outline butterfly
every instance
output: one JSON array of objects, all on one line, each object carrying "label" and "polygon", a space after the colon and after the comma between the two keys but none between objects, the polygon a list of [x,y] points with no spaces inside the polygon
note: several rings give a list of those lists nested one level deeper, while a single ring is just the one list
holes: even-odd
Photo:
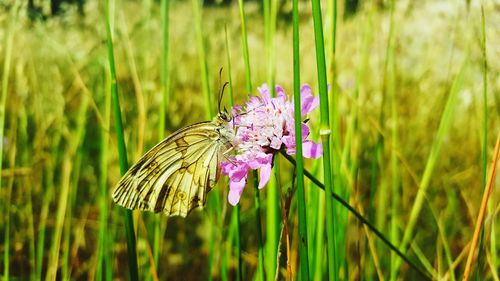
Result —
[{"label": "butterfly", "polygon": [[201,122],[181,129],[175,132],[151,149],[130,168],[120,180],[113,191],[112,198],[118,204],[129,209],[136,209],[158,213],[162,212],[168,216],[179,216],[186,217],[194,208],[203,208],[207,200],[207,194],[215,185],[220,175],[220,163],[232,148],[232,141],[234,137],[234,132],[230,125],[232,118],[225,109],[221,112],[219,99],[219,114],[211,121]]}]

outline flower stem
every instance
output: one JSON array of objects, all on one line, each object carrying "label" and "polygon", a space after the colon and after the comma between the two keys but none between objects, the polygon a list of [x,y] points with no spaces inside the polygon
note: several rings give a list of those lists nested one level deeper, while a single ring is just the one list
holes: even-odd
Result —
[{"label": "flower stem", "polygon": [[[321,118],[320,133],[323,146],[323,164],[326,192],[329,194],[333,193],[333,175],[331,165],[330,140],[331,135],[329,115],[327,90],[326,71],[326,66],[324,44],[322,21],[320,2],[319,0],[312,0],[312,8],[314,27],[316,54],[317,68],[319,89]],[[338,276],[336,249],[335,224],[333,200],[328,196],[326,198],[326,222],[327,244],[328,266],[328,275],[330,281],[337,280]]]},{"label": "flower stem", "polygon": [[258,251],[258,261],[259,265],[257,269],[258,279],[256,279],[261,281],[265,280],[264,267],[263,245],[262,234],[261,224],[260,207],[260,199],[258,185],[258,176],[256,171],[254,169],[253,174],[254,181],[255,201],[255,205],[256,225],[257,229]]},{"label": "flower stem", "polygon": [[[236,276],[235,280],[242,281],[242,262],[241,251],[240,218],[240,206],[239,204],[234,207],[232,211],[235,222],[235,232],[234,236],[236,251],[237,267],[236,272]],[[234,105],[233,87],[231,71],[231,50],[228,37],[227,30],[227,26],[225,26],[225,32],[226,54],[227,60],[228,86],[229,106],[231,109]],[[247,71],[247,81],[251,81],[249,76],[250,71]],[[246,60],[248,60],[248,48],[246,48]],[[244,46],[246,46],[246,39],[243,41],[245,42]],[[240,6],[240,13],[242,10]],[[246,33],[241,33],[246,35]],[[229,253],[226,254],[229,256]],[[231,235],[228,236],[231,237]]]},{"label": "flower stem", "polygon": [[300,67],[299,44],[298,2],[298,0],[293,0],[293,61],[294,83],[294,110],[296,145],[297,193],[299,224],[299,247],[301,280],[309,280],[308,242],[306,216],[304,182],[304,171],[302,151],[302,137],[301,111],[300,88]]},{"label": "flower stem", "polygon": [[[111,95],[114,115],[115,123],[115,132],[117,136],[118,151],[120,167],[120,174],[124,175],[128,169],[128,163],[126,150],[123,133],[123,129],[116,77],[114,57],[113,42],[111,26],[111,4],[114,4],[112,0],[108,0],[105,2],[106,8],[106,23],[107,41],[108,57],[111,79]],[[133,221],[132,215],[132,211],[128,209],[124,209],[125,227],[127,242],[128,256],[130,279],[134,281],[138,280],[138,270],[136,248],[136,244]]]}]

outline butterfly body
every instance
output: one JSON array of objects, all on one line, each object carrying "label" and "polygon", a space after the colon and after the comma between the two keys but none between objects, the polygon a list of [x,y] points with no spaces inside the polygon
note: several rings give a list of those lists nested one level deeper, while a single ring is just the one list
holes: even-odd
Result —
[{"label": "butterfly body", "polygon": [[115,188],[112,196],[114,201],[125,208],[156,212],[162,212],[168,216],[180,216],[185,217],[194,209],[205,205],[207,198],[207,194],[215,185],[220,175],[220,163],[224,158],[227,151],[231,149],[235,131],[229,126],[230,117],[224,113],[220,113],[212,122],[202,122],[178,130],[151,149],[134,164],[121,179]]}]

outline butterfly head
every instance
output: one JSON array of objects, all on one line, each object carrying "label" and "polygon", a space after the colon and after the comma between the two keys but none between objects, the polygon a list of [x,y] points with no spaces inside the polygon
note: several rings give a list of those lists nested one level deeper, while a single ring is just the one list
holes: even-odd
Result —
[{"label": "butterfly head", "polygon": [[224,111],[220,110],[218,114],[218,119],[222,121],[229,122],[233,119],[231,115],[231,113],[230,115],[225,107],[224,106]]}]

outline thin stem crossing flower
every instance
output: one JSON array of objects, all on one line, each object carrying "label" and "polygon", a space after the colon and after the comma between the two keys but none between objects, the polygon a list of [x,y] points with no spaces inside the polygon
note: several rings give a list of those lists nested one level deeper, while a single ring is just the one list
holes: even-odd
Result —
[{"label": "thin stem crossing flower", "polygon": [[[276,97],[271,98],[269,87],[265,84],[258,88],[261,96],[253,96],[245,103],[244,107],[237,105],[232,110],[234,117],[232,124],[236,131],[233,143],[236,154],[227,156],[227,162],[221,162],[222,173],[230,177],[230,191],[228,195],[229,204],[236,205],[239,201],[247,180],[249,170],[260,170],[259,189],[264,187],[270,179],[274,155],[281,149],[285,149],[287,154],[292,155],[296,153],[295,148],[296,140],[294,124],[294,109],[293,100],[288,99],[282,87],[276,86]],[[319,158],[322,154],[322,144],[305,139],[309,136],[310,130],[306,123],[302,122],[302,134],[301,139],[303,146],[303,156],[307,158]],[[302,85],[301,90],[301,116],[303,117],[319,106],[319,97],[313,97],[310,85]]]}]

